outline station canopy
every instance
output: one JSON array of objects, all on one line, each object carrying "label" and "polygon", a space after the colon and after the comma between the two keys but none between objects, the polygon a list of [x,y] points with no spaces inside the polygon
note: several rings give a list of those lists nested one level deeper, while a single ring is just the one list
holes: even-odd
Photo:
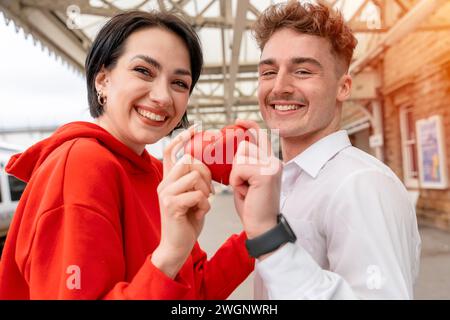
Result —
[{"label": "station canopy", "polygon": [[[32,36],[35,41],[46,47],[73,68],[82,72],[87,51],[100,28],[112,16],[122,11],[135,9],[145,11],[154,10],[174,12],[181,15],[198,30],[204,51],[205,65],[200,80],[189,101],[188,113],[190,121],[201,120],[204,126],[217,128],[233,122],[235,118],[251,119],[262,123],[256,96],[257,84],[257,64],[260,53],[251,34],[250,28],[258,15],[270,4],[282,1],[258,0],[59,0],[0,0],[0,12],[8,23],[14,23],[17,28]],[[387,48],[409,32],[418,28],[440,28],[422,22],[447,0],[327,0],[328,4],[342,11],[359,41],[352,66],[351,71],[355,78],[355,91],[350,101],[344,107],[343,123],[363,123],[370,119],[370,113],[364,107],[368,100],[376,98],[380,72],[376,67]]]}]

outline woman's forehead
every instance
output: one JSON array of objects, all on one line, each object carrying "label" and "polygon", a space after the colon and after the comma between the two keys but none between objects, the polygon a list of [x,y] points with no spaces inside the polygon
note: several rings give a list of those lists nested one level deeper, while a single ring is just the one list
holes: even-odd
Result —
[{"label": "woman's forehead", "polygon": [[126,39],[124,49],[122,56],[126,57],[129,60],[137,56],[149,56],[157,60],[161,63],[168,62],[175,66],[175,63],[179,67],[185,67],[190,65],[189,52],[187,47],[183,39],[172,31],[157,27],[152,27],[134,32]]}]

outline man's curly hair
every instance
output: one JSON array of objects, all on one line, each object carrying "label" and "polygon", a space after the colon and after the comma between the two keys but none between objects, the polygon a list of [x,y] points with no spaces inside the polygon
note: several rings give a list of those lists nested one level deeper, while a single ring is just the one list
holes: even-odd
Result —
[{"label": "man's curly hair", "polygon": [[338,56],[345,64],[345,70],[348,70],[357,41],[351,30],[347,25],[342,15],[339,11],[334,10],[321,1],[317,4],[307,3],[303,4],[297,1],[289,1],[288,3],[276,4],[269,7],[259,16],[253,27],[253,34],[261,51],[269,39],[278,29],[287,28],[305,34],[317,36],[328,39],[331,45],[332,53]]}]

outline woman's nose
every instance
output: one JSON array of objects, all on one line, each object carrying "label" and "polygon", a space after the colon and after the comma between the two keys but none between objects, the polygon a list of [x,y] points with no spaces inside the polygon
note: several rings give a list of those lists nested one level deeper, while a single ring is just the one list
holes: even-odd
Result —
[{"label": "woman's nose", "polygon": [[149,96],[151,100],[159,106],[164,107],[170,104],[172,100],[170,92],[170,84],[166,83],[165,81],[161,79],[153,82],[151,87],[150,89]]}]

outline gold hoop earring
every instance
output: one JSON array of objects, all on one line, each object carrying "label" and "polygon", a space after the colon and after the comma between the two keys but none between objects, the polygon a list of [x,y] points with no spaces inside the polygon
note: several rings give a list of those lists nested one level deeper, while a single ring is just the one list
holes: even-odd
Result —
[{"label": "gold hoop earring", "polygon": [[102,106],[104,106],[106,102],[106,97],[104,97],[100,89],[97,93],[97,99],[98,103]]}]

